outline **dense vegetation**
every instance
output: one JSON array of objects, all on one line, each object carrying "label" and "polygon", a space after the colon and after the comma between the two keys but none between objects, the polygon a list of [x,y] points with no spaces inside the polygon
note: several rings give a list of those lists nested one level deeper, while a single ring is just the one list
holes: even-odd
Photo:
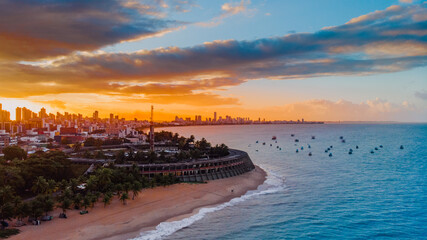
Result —
[{"label": "dense vegetation", "polygon": [[[46,215],[56,207],[62,208],[64,214],[69,209],[73,208],[86,210],[94,205],[101,200],[106,207],[116,195],[125,205],[127,200],[136,196],[145,188],[159,186],[164,186],[176,183],[178,179],[171,175],[157,175],[152,179],[149,180],[139,174],[138,169],[135,165],[130,169],[110,167],[100,167],[93,174],[81,176],[78,176],[73,166],[67,158],[66,154],[57,151],[48,153],[39,152],[24,160],[16,158],[10,162],[0,158],[0,221],[16,219],[21,223],[24,218],[39,219]],[[23,196],[28,197],[28,193],[34,196],[23,201]]]},{"label": "dense vegetation", "polygon": [[[226,156],[230,153],[228,147],[224,144],[213,146],[204,138],[198,141],[195,141],[195,137],[192,135],[188,138],[166,131],[162,131],[154,133],[155,142],[164,144],[164,145],[177,148],[177,152],[173,153],[162,151],[156,153],[148,151],[148,149],[142,149],[139,151],[131,150],[123,151],[104,151],[98,150],[94,151],[84,150],[83,145],[78,143],[74,145],[74,152],[79,152],[78,156],[91,159],[114,159],[117,164],[128,163],[137,163],[141,164],[154,163],[173,163],[197,159],[208,159]],[[103,141],[99,139],[89,138],[84,142],[84,147],[91,146],[95,146],[100,147],[104,145],[118,145],[121,139],[114,139],[107,141]]]},{"label": "dense vegetation", "polygon": [[[187,138],[169,132],[164,131],[155,133],[155,142],[171,147],[174,151],[151,152],[146,149],[110,152],[103,152],[99,148],[104,145],[119,145],[124,143],[124,139],[101,140],[93,138],[89,138],[83,143],[74,144],[73,150],[82,157],[89,158],[109,158],[116,159],[115,163],[134,163],[130,169],[113,167],[114,165],[99,168],[89,175],[82,175],[89,166],[76,165],[71,163],[67,154],[61,151],[38,152],[27,157],[27,153],[22,149],[16,146],[7,147],[3,149],[4,157],[0,159],[0,223],[6,224],[5,220],[17,219],[19,223],[23,223],[24,218],[29,217],[29,220],[48,219],[49,212],[56,207],[62,209],[61,217],[66,217],[65,212],[70,209],[83,209],[81,214],[86,214],[88,209],[101,201],[105,208],[116,196],[124,205],[130,199],[138,195],[142,189],[173,184],[178,181],[174,175],[156,175],[151,179],[147,179],[139,173],[136,163],[167,163],[185,161],[196,159],[206,159],[225,156],[229,154],[229,148],[224,144],[213,146],[203,138],[196,142],[194,136]],[[1,229],[0,236],[18,233]],[[99,150],[84,151],[84,147],[98,147]]]}]

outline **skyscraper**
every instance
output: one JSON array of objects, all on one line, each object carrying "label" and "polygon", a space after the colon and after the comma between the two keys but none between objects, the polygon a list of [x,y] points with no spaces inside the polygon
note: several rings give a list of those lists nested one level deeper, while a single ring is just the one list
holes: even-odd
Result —
[{"label": "skyscraper", "polygon": [[99,116],[98,110],[97,112],[96,110],[93,114],[93,119],[97,120]]},{"label": "skyscraper", "polygon": [[40,112],[39,113],[39,117],[42,118],[42,119],[47,117],[46,109],[45,108],[41,108]]},{"label": "skyscraper", "polygon": [[216,122],[217,120],[217,112],[214,112],[214,117],[213,121]]},{"label": "skyscraper", "polygon": [[16,109],[16,121],[19,122],[22,120],[22,108],[18,107]]}]

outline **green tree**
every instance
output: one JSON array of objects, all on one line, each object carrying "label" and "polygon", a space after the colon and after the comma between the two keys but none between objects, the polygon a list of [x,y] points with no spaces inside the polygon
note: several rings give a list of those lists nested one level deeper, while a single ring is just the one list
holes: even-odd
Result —
[{"label": "green tree", "polygon": [[142,191],[143,186],[142,186],[141,182],[137,181],[134,181],[131,186],[131,190],[133,194],[132,199],[133,201],[135,197],[139,195],[138,194]]},{"label": "green tree", "polygon": [[91,206],[92,202],[92,196],[89,195],[91,194],[87,194],[87,195],[83,197],[82,205],[84,208],[84,210],[87,210],[88,207]]},{"label": "green tree", "polygon": [[48,185],[47,184],[47,189],[46,193],[49,194],[51,194],[57,191],[58,187],[57,186],[57,182],[56,184],[55,180],[51,179],[47,181]]},{"label": "green tree", "polygon": [[104,208],[111,203],[113,196],[114,195],[110,192],[108,192],[104,194],[103,197],[102,201],[104,204]]},{"label": "green tree", "polygon": [[62,210],[63,214],[67,213],[66,212],[66,210],[70,209],[72,204],[72,200],[70,198],[66,197],[64,197],[60,202],[60,207]]},{"label": "green tree", "polygon": [[124,204],[122,205],[126,205],[126,200],[130,199],[129,198],[129,196],[127,192],[123,192],[120,197],[120,201]]},{"label": "green tree", "polygon": [[20,160],[25,159],[27,158],[27,154],[23,149],[18,146],[9,146],[7,147],[6,147],[2,150],[4,155],[4,158],[7,160],[19,159]]},{"label": "green tree", "polygon": [[4,220],[12,218],[14,213],[13,203],[14,197],[14,192],[12,188],[12,187],[7,185],[7,186],[0,187],[0,219],[4,221]]},{"label": "green tree", "polygon": [[13,189],[17,190],[25,186],[25,181],[21,175],[23,173],[21,173],[19,168],[15,166],[10,166],[0,165],[0,186],[4,186],[8,185],[12,187]]},{"label": "green tree", "polygon": [[42,216],[44,210],[43,210],[44,208],[42,200],[40,198],[36,198],[30,202],[30,215],[35,219],[36,219]]},{"label": "green tree", "polygon": [[205,138],[203,138],[199,141],[196,141],[195,145],[195,149],[196,148],[202,151],[206,151],[206,150],[210,149],[211,145]]},{"label": "green tree", "polygon": [[35,194],[42,194],[47,193],[49,188],[49,184],[43,176],[39,176],[34,182],[34,183],[31,189]]},{"label": "green tree", "polygon": [[14,214],[16,218],[17,216],[18,221],[22,221],[23,218],[30,215],[31,210],[30,209],[30,204],[28,202],[24,202],[22,201],[15,207],[15,211]]},{"label": "green tree", "polygon": [[80,206],[81,208],[83,198],[81,194],[80,193],[76,193],[78,194],[75,194],[73,200],[73,204],[76,209],[80,209]]},{"label": "green tree", "polygon": [[45,211],[45,215],[48,216],[48,212],[52,211],[54,207],[55,202],[54,201],[51,195],[43,194],[45,195],[39,195],[35,198],[38,199],[42,204],[42,208],[44,213]]}]

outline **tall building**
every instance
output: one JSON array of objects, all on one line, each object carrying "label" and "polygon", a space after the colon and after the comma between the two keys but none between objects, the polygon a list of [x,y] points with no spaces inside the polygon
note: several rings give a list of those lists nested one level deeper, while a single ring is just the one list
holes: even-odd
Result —
[{"label": "tall building", "polygon": [[217,112],[214,112],[214,117],[213,121],[216,122],[217,120]]},{"label": "tall building", "polygon": [[22,110],[22,118],[20,118],[24,121],[27,121],[31,119],[32,117],[32,111],[28,109],[25,107],[23,107]]},{"label": "tall building", "polygon": [[6,111],[7,110],[2,110],[1,105],[0,108],[0,122],[6,122],[10,121],[10,112]]},{"label": "tall building", "polygon": [[22,120],[22,108],[18,107],[16,109],[16,121],[19,122]]},{"label": "tall building", "polygon": [[46,109],[45,108],[41,108],[40,112],[39,113],[39,117],[42,118],[42,119],[47,117]]},{"label": "tall building", "polygon": [[112,113],[110,113],[110,123],[113,122],[114,118],[114,114]]},{"label": "tall building", "polygon": [[95,111],[93,114],[93,118],[96,120],[98,120],[99,115],[98,111]]}]

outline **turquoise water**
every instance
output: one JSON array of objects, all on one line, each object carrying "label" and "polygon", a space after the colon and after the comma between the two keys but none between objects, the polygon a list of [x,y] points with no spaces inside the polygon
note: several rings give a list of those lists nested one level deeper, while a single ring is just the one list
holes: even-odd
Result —
[{"label": "turquoise water", "polygon": [[[198,138],[204,137],[215,143],[225,143],[231,147],[247,151],[255,164],[259,165],[269,173],[268,181],[258,189],[230,202],[214,208],[206,208],[197,215],[179,222],[161,224],[155,231],[142,233],[141,239],[346,239],[427,239],[427,124],[355,125],[340,124],[334,125],[324,125],[268,125],[184,127],[165,129],[186,136],[193,134]],[[324,150],[332,145],[332,158]],[[277,143],[271,140],[272,135],[277,136]],[[340,136],[344,137],[346,143],[341,143]],[[350,148],[354,149],[352,155],[348,154]],[[295,138],[299,139],[299,143],[294,142]],[[264,147],[261,142],[267,142]],[[403,151],[399,146],[404,145]]]}]

